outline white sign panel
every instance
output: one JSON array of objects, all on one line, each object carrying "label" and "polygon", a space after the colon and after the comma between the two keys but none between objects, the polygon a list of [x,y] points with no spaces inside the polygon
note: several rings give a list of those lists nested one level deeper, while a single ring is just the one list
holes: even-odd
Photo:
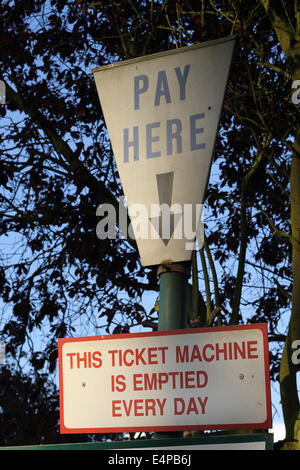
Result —
[{"label": "white sign panel", "polygon": [[[116,161],[127,204],[133,230],[143,265],[157,265],[166,260],[183,261],[190,259],[200,221],[202,205],[210,170],[215,141],[234,44],[234,39],[229,38],[142,57],[98,68],[93,70],[97,89]],[[130,231],[124,237],[130,236]]]},{"label": "white sign panel", "polygon": [[59,339],[60,410],[61,414],[61,432],[65,433],[182,430],[249,428],[271,428],[271,418],[267,336],[266,324],[243,326],[180,330],[80,338]]}]

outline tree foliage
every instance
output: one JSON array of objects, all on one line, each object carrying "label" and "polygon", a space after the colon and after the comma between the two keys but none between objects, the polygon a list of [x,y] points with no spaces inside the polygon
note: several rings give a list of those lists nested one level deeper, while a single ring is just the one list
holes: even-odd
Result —
[{"label": "tree foliage", "polygon": [[[1,119],[0,138],[0,232],[1,238],[0,293],[3,305],[1,338],[7,343],[7,354],[15,368],[26,366],[37,374],[55,371],[57,359],[57,338],[87,332],[126,332],[136,325],[155,327],[156,311],[143,305],[144,292],[158,292],[156,269],[145,269],[141,265],[134,241],[100,240],[96,237],[96,207],[108,201],[118,210],[118,202],[122,192],[91,70],[95,66],[231,35],[237,35],[237,44],[226,94],[205,208],[205,245],[193,267],[193,286],[199,284],[198,303],[192,309],[192,324],[230,324],[267,321],[270,334],[272,379],[278,382],[281,353],[288,332],[281,319],[289,319],[292,297],[295,293],[295,256],[299,242],[299,234],[291,224],[290,172],[295,150],[293,144],[298,131],[298,108],[291,102],[291,79],[297,79],[297,55],[293,48],[299,33],[299,11],[292,2],[187,0],[98,2],[83,1],[37,0],[28,3],[13,0],[2,2],[0,8],[1,79],[6,83],[6,106],[0,106]],[[284,43],[278,26],[280,18],[290,41]],[[297,399],[292,412],[294,427],[297,405]],[[299,223],[298,215],[294,215],[294,226]]]}]

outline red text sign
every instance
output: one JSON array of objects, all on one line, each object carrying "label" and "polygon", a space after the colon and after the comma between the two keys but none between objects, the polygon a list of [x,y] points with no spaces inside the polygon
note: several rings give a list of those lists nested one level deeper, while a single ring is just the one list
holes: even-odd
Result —
[{"label": "red text sign", "polygon": [[126,334],[64,339],[59,339],[59,364],[61,433],[78,433],[151,431],[256,428],[271,428],[271,416],[267,331],[266,324],[253,325]]}]

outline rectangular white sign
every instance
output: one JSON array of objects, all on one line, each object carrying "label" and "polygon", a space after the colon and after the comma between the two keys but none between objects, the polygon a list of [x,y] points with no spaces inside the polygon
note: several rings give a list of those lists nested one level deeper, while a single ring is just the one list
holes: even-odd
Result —
[{"label": "rectangular white sign", "polygon": [[76,433],[154,431],[255,428],[271,428],[271,415],[267,331],[266,324],[179,330],[77,338],[59,339],[59,365],[61,433]]}]

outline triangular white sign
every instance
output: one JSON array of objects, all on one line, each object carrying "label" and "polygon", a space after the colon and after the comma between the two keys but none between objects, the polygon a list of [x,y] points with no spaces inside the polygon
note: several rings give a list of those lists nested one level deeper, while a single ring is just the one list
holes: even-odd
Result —
[{"label": "triangular white sign", "polygon": [[204,196],[208,180],[219,121],[234,45],[234,37],[224,39],[141,57],[93,69],[97,89],[123,188],[132,225],[128,232],[133,229],[143,266],[158,265],[167,260],[177,262],[189,260],[194,246]]}]

